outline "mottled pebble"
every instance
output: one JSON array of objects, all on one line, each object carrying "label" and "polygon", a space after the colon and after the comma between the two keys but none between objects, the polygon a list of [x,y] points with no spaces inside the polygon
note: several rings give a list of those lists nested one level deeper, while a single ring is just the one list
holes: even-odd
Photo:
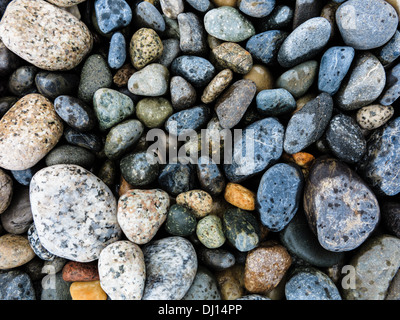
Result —
[{"label": "mottled pebble", "polygon": [[196,234],[200,242],[206,247],[211,249],[215,249],[221,247],[225,243],[226,239],[224,234],[221,220],[222,219],[215,215],[209,215],[200,219],[197,224],[196,230]]},{"label": "mottled pebble", "polygon": [[215,47],[212,51],[212,57],[218,69],[230,69],[234,72],[240,74],[245,74],[249,73],[253,65],[253,59],[251,54],[238,44],[233,42],[225,42]]},{"label": "mottled pebble", "polygon": [[200,105],[180,111],[173,114],[169,117],[165,123],[165,128],[168,133],[175,136],[186,135],[201,128],[206,125],[211,116],[211,111],[209,107],[205,105]]},{"label": "mottled pebble", "polygon": [[62,270],[62,277],[64,281],[70,282],[74,282],[93,281],[99,280],[98,263],[97,261],[85,263],[83,263],[72,261],[68,261],[64,266]]},{"label": "mottled pebble", "polygon": [[7,271],[0,271],[0,300],[22,300],[24,301],[29,300],[36,300],[35,289],[32,281],[28,274],[20,270],[11,270]]},{"label": "mottled pebble", "polygon": [[109,33],[122,28],[128,26],[132,19],[132,11],[129,4],[124,0],[96,0],[94,6],[94,8],[98,26],[101,31],[105,34]]},{"label": "mottled pebble", "polygon": [[151,63],[156,61],[161,57],[163,50],[163,44],[159,36],[153,29],[147,28],[141,28],[134,33],[131,39],[130,44],[129,51],[131,62],[134,68],[138,70],[143,68]]},{"label": "mottled pebble", "polygon": [[198,158],[197,169],[197,177],[202,189],[214,196],[221,194],[224,190],[225,186],[225,178],[218,165],[210,158],[206,156],[202,156]]},{"label": "mottled pebble", "polygon": [[207,52],[206,41],[206,34],[204,28],[203,23],[200,19],[195,13],[189,12],[180,13],[177,18],[179,28],[180,36],[180,47],[181,51],[185,54],[192,55],[202,55]]},{"label": "mottled pebble", "polygon": [[8,233],[0,237],[0,270],[3,270],[15,268],[24,265],[35,257],[35,254],[25,236],[21,235],[17,235]]},{"label": "mottled pebble", "polygon": [[39,69],[34,66],[21,66],[12,73],[8,80],[8,88],[12,95],[21,97],[28,94],[37,92],[35,85],[35,77]]},{"label": "mottled pebble", "polygon": [[231,82],[233,78],[233,72],[229,69],[225,69],[221,71],[209,82],[209,83],[204,90],[202,95],[201,97],[201,101],[206,104],[208,104],[212,102],[228,87]]},{"label": "mottled pebble", "polygon": [[156,180],[159,172],[159,165],[156,158],[152,154],[145,151],[139,151],[130,153],[122,157],[120,161],[120,170],[122,175],[126,181],[130,184],[134,186],[145,186],[151,183]]},{"label": "mottled pebble", "polygon": [[189,208],[183,206],[178,204],[173,204],[169,209],[165,224],[165,230],[170,234],[176,236],[180,236],[184,237],[189,236],[194,233],[196,229],[197,221],[196,217]]},{"label": "mottled pebble", "polygon": [[165,166],[160,172],[158,178],[158,182],[161,188],[166,191],[172,195],[176,196],[181,193],[193,189],[195,181],[195,172],[190,164],[170,163]]}]

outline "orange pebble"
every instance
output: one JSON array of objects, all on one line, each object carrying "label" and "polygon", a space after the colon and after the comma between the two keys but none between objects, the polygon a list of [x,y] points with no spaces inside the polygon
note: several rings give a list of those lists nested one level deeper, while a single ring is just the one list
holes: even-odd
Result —
[{"label": "orange pebble", "polygon": [[241,209],[250,211],[255,210],[255,197],[256,199],[255,193],[244,187],[239,184],[229,182],[226,187],[224,197],[227,202]]},{"label": "orange pebble", "polygon": [[292,155],[294,162],[298,165],[303,168],[309,168],[312,164],[315,159],[316,158],[312,155],[308,153],[304,152],[300,152]]},{"label": "orange pebble", "polygon": [[128,191],[134,188],[132,185],[130,185],[121,175],[120,180],[120,186],[118,191],[119,195],[120,197]]},{"label": "orange pebble", "polygon": [[81,282],[73,282],[70,287],[70,293],[73,301],[74,300],[107,300],[107,295],[101,287],[100,285],[100,281],[98,279],[97,281]]}]

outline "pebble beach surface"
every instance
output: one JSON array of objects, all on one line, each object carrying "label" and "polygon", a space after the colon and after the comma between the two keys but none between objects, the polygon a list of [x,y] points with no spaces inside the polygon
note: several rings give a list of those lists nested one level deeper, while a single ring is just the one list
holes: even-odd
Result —
[{"label": "pebble beach surface", "polygon": [[398,30],[400,1],[394,0],[69,0],[0,0],[0,300],[226,300],[387,300],[400,300],[400,34]]}]

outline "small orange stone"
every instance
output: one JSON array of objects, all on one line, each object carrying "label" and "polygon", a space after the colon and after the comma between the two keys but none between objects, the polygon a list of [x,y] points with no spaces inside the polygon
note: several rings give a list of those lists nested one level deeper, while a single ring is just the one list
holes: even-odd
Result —
[{"label": "small orange stone", "polygon": [[255,201],[256,197],[255,193],[239,184],[229,182],[226,187],[224,197],[227,202],[241,209],[250,211],[255,210]]},{"label": "small orange stone", "polygon": [[81,282],[73,282],[70,287],[70,293],[73,301],[74,300],[107,300],[107,295],[101,287],[100,285],[100,281],[98,279],[97,281]]},{"label": "small orange stone", "polygon": [[120,184],[119,189],[118,191],[120,197],[128,191],[132,189],[134,189],[134,187],[125,180],[121,174],[120,180]]},{"label": "small orange stone", "polygon": [[298,165],[303,168],[310,168],[315,158],[314,156],[308,153],[304,152],[300,152],[292,155],[294,162]]}]

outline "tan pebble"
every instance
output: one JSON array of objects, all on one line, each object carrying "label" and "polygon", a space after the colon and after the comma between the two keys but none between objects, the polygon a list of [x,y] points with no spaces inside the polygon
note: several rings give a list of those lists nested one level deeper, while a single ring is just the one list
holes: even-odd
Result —
[{"label": "tan pebble", "polygon": [[13,193],[13,182],[12,178],[1,169],[0,170],[0,214],[4,212],[9,206],[11,202]]},{"label": "tan pebble", "polygon": [[384,125],[393,116],[394,112],[394,108],[391,106],[385,106],[376,104],[374,105],[367,106],[358,110],[356,116],[357,123],[359,124],[362,129],[373,130],[378,128]]},{"label": "tan pebble", "polygon": [[211,0],[217,7],[226,6],[236,7],[237,6],[237,2],[239,1],[235,0]]},{"label": "tan pebble", "polygon": [[179,194],[176,198],[176,203],[180,205],[184,206],[190,209],[196,217],[196,218],[200,218],[204,217],[210,213],[212,209],[213,201],[212,196],[205,191],[201,190],[192,190]]},{"label": "tan pebble", "polygon": [[245,292],[244,283],[244,267],[241,265],[236,264],[236,265],[218,272],[216,274],[216,278],[218,286],[220,290],[222,300],[235,300],[243,296]]},{"label": "tan pebble", "polygon": [[163,44],[160,37],[158,35],[153,29],[147,28],[141,28],[133,35],[131,39],[129,53],[130,51],[130,56],[133,67],[139,70],[143,68],[147,65],[155,61],[160,58],[163,52]]},{"label": "tan pebble", "polygon": [[248,51],[238,44],[233,42],[224,42],[212,50],[212,55],[214,60],[216,64],[219,69],[223,69],[227,68],[232,70],[233,72],[241,74],[247,74],[251,69],[253,65],[253,61],[252,56]]},{"label": "tan pebble", "polygon": [[215,76],[207,86],[204,90],[202,95],[201,100],[203,103],[208,104],[214,101],[228,86],[231,82],[233,78],[233,72],[229,69],[224,69]]},{"label": "tan pebble", "polygon": [[257,88],[257,92],[259,92],[263,90],[266,90],[273,89],[275,81],[272,72],[265,66],[258,64],[254,64],[251,70],[247,74],[243,76],[243,80],[244,79],[252,80],[255,83]]},{"label": "tan pebble", "polygon": [[128,82],[130,77],[136,72],[136,69],[129,63],[127,63],[118,70],[115,74],[113,78],[113,83],[119,87],[123,87],[126,86]]},{"label": "tan pebble", "polygon": [[12,234],[7,234],[0,237],[0,270],[10,269],[18,267],[23,265],[32,260],[36,256],[29,243],[29,242],[25,236]]},{"label": "tan pebble", "polygon": [[95,280],[97,281],[79,282],[73,282],[70,287],[70,293],[73,301],[74,300],[107,300],[107,295],[101,287],[100,284],[100,280]]},{"label": "tan pebble", "polygon": [[241,209],[249,211],[255,210],[255,203],[256,197],[255,193],[239,184],[229,182],[226,186],[224,196],[226,201],[231,204]]}]

